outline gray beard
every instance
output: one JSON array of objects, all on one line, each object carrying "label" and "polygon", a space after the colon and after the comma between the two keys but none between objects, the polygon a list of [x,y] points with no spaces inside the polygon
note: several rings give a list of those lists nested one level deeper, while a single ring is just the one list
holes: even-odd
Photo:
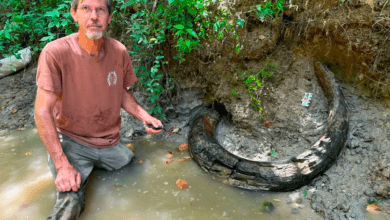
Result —
[{"label": "gray beard", "polygon": [[95,34],[89,33],[87,33],[87,37],[91,39],[99,39],[103,37],[103,33],[101,32],[97,32],[99,33],[93,33]]}]

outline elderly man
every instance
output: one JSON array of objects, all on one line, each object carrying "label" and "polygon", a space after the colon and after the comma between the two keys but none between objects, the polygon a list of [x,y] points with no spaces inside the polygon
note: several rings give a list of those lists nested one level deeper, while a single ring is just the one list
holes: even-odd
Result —
[{"label": "elderly man", "polygon": [[[131,93],[126,90],[137,80],[126,47],[116,40],[103,36],[108,25],[112,18],[112,0],[71,0],[71,13],[73,18],[79,25],[79,32],[48,43],[44,48],[39,58],[37,76],[37,84],[38,88],[35,106],[35,118],[39,135],[49,154],[49,167],[53,175],[55,185],[57,189],[57,201],[53,211],[48,219],[73,219],[79,216],[85,206],[85,199],[84,195],[89,175],[95,165],[110,170],[118,169],[130,163],[134,155],[119,139],[119,132],[121,124],[120,112],[121,108],[142,121],[155,127],[162,126],[161,122],[148,114],[137,102]],[[150,134],[159,133],[163,129],[153,129],[146,126],[145,130]]]}]

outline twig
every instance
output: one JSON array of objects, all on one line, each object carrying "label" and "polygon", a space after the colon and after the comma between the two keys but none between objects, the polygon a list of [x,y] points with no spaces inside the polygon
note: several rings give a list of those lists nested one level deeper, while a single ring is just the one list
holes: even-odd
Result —
[{"label": "twig", "polygon": [[387,0],[384,5],[381,11],[380,15],[382,15],[384,9],[389,1],[390,0]]},{"label": "twig", "polygon": [[202,61],[199,59],[197,59],[199,62],[205,65],[211,63],[213,61],[206,62],[206,63]]},{"label": "twig", "polygon": [[384,85],[388,85],[390,84],[380,82],[375,80],[371,78],[365,74],[363,73],[364,76],[373,81],[379,84]]},{"label": "twig", "polygon": [[155,0],[153,5],[152,12],[154,12],[155,11],[157,6],[158,0]]}]

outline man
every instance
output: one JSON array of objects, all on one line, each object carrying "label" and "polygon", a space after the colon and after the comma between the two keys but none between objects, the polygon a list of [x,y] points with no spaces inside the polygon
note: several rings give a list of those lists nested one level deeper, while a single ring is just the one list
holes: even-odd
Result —
[{"label": "man", "polygon": [[[38,88],[35,106],[35,119],[39,135],[49,154],[49,167],[53,175],[54,182],[57,189],[57,201],[53,211],[48,219],[74,219],[84,210],[85,204],[84,194],[90,172],[96,166],[111,170],[118,169],[131,162],[134,155],[126,146],[119,141],[119,131],[121,123],[120,112],[121,108],[147,124],[151,124],[156,128],[163,125],[160,121],[152,117],[138,104],[133,96],[127,89],[137,80],[126,48],[119,41],[102,36],[112,18],[112,0],[71,0],[71,14],[75,22],[79,23],[79,32],[48,43],[42,51],[38,62],[37,81]],[[153,134],[163,131],[145,127],[146,132]]]}]

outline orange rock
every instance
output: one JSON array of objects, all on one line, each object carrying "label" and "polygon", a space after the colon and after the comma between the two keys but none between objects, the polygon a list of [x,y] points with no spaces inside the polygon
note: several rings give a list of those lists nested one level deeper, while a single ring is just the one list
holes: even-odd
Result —
[{"label": "orange rock", "polygon": [[128,147],[131,151],[135,151],[135,149],[133,145],[131,144],[127,144],[126,147]]},{"label": "orange rock", "polygon": [[188,149],[188,144],[186,143],[184,143],[180,145],[179,148],[179,149],[183,151]]},{"label": "orange rock", "polygon": [[172,158],[173,156],[173,154],[166,154],[165,157],[168,158]]},{"label": "orange rock", "polygon": [[12,113],[15,114],[18,110],[16,108],[12,110]]},{"label": "orange rock", "polygon": [[273,124],[275,123],[273,122],[268,122],[263,125],[267,128],[268,128]]},{"label": "orange rock", "polygon": [[184,180],[179,179],[176,181],[176,185],[181,189],[185,189],[188,188],[188,183]]},{"label": "orange rock", "polygon": [[28,156],[32,154],[31,152],[26,152],[25,155]]},{"label": "orange rock", "polygon": [[167,159],[166,164],[169,164],[173,162],[175,160],[168,160]]},{"label": "orange rock", "polygon": [[373,213],[375,213],[379,210],[379,206],[375,204],[369,204],[367,207],[367,211]]},{"label": "orange rock", "polygon": [[139,163],[143,163],[143,162],[140,158]]}]

